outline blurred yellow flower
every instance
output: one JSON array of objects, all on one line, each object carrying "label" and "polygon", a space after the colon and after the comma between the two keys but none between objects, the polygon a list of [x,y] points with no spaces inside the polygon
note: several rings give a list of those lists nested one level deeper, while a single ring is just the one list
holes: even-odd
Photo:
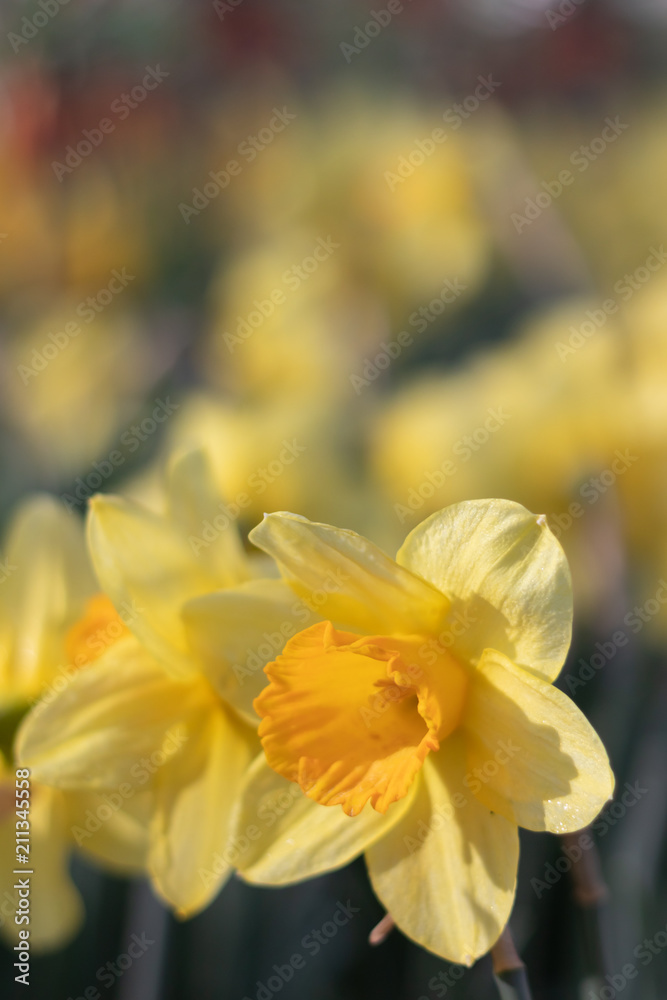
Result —
[{"label": "blurred yellow flower", "polygon": [[[217,512],[236,511],[241,526],[246,529],[255,524],[267,510],[299,508],[316,520],[342,516],[357,527],[364,528],[369,518],[370,497],[364,469],[352,465],[349,460],[351,450],[358,441],[360,417],[351,405],[343,411],[325,398],[297,396],[239,402],[209,393],[194,392],[187,395],[167,428],[166,451],[202,449],[206,454],[217,489],[226,499]],[[131,494],[143,498],[150,497],[151,506],[161,504],[157,466],[130,484]]]},{"label": "blurred yellow flower", "polygon": [[616,137],[603,151],[590,149],[593,141],[600,135],[604,122],[597,114],[564,112],[562,107],[540,122],[532,116],[519,123],[522,144],[534,173],[533,198],[536,192],[544,193],[565,167],[573,178],[558,199],[557,208],[582,249],[599,284],[615,296],[620,292],[623,302],[634,292],[628,279],[644,262],[652,247],[660,247],[664,238],[667,216],[662,189],[667,160],[667,139],[659,125],[665,114],[665,93],[661,88],[641,101],[615,108]]},{"label": "blurred yellow flower", "polygon": [[[0,593],[0,742],[6,759],[0,762],[0,788],[11,798],[0,822],[0,856],[3,860],[0,878],[0,933],[13,944],[20,930],[13,919],[17,904],[12,858],[16,851],[16,819],[13,799],[12,746],[15,728],[41,695],[47,702],[59,691],[66,691],[78,669],[84,666],[97,646],[109,645],[123,626],[115,612],[98,608],[94,626],[85,633],[72,631],[78,617],[85,616],[86,603],[95,592],[94,578],[86,555],[82,525],[53,498],[45,495],[32,497],[23,503],[9,528]],[[65,793],[41,784],[37,778],[30,783],[30,862],[38,875],[31,884],[31,945],[39,951],[61,947],[75,934],[83,919],[82,902],[68,872],[68,859],[75,842],[94,859],[114,871],[126,874],[140,872],[145,862],[145,837],[143,827],[144,797],[138,795],[131,811],[121,814],[114,812],[103,824],[97,822],[84,841],[76,841],[75,828],[84,828],[99,808],[110,808],[95,794]],[[39,727],[39,702],[32,710],[35,725]]]},{"label": "blurred yellow flower", "polygon": [[[98,579],[117,610],[126,609],[129,632],[71,680],[67,689],[26,720],[17,738],[17,755],[39,780],[58,788],[126,795],[122,789],[147,780],[153,796],[147,865],[155,890],[184,918],[207,906],[231,873],[228,846],[231,816],[244,771],[259,748],[251,702],[265,681],[261,668],[275,653],[275,646],[263,647],[263,631],[280,630],[295,599],[282,581],[257,578],[265,561],[252,562],[245,556],[233,518],[221,519],[219,496],[212,486],[202,454],[193,451],[172,463],[166,512],[159,514],[116,496],[97,497],[91,502],[89,545]],[[233,668],[246,647],[264,655],[250,679]],[[78,641],[95,625],[93,620],[78,627]],[[90,609],[92,620],[105,610],[96,605]]]},{"label": "blurred yellow flower", "polygon": [[518,851],[518,826],[561,833],[578,829],[591,821],[612,793],[614,781],[603,745],[583,715],[553,684],[563,664],[571,636],[572,596],[567,561],[544,519],[509,501],[485,500],[457,504],[434,515],[411,531],[394,562],[361,536],[287,514],[271,514],[250,534],[253,541],[276,559],[286,580],[299,596],[328,591],[319,611],[324,620],[298,633],[266,670],[270,682],[254,703],[263,720],[259,731],[267,761],[258,760],[248,775],[238,818],[239,832],[293,781],[305,792],[292,810],[244,854],[239,866],[245,878],[256,883],[280,884],[304,878],[341,865],[365,849],[371,880],[380,900],[409,937],[449,960],[469,964],[491,947],[507,921],[514,897]]},{"label": "blurred yellow flower", "polygon": [[[349,280],[382,293],[383,300],[402,310],[432,297],[446,278],[458,278],[469,287],[479,282],[486,268],[490,249],[489,233],[476,199],[465,142],[458,130],[443,124],[443,108],[424,108],[406,96],[385,96],[342,87],[330,93],[314,117],[309,110],[294,104],[295,120],[269,151],[241,175],[240,207],[243,217],[242,235],[249,231],[272,238],[291,224],[310,229],[314,237],[331,235],[341,245],[336,255],[348,271]],[[435,129],[444,137],[435,142],[431,137]]]},{"label": "blurred yellow flower", "polygon": [[[112,289],[93,287],[93,295],[73,295],[67,300],[50,301],[35,320],[23,317],[15,333],[0,345],[0,411],[25,453],[24,467],[16,462],[16,474],[34,473],[33,465],[37,465],[42,480],[59,484],[86,468],[119,442],[120,435],[140,409],[146,393],[162,368],[147,336],[140,330],[135,316],[124,310],[119,300],[103,306],[114,293],[122,296],[131,274],[116,270],[120,278],[107,274]],[[98,300],[97,291],[105,293]]]},{"label": "blurred yellow flower", "polygon": [[408,381],[376,411],[371,432],[371,460],[376,479],[390,500],[397,532],[445,505],[476,496],[509,496],[530,509],[542,509],[570,559],[578,607],[594,608],[608,597],[609,574],[599,560],[591,559],[584,542],[591,521],[597,522],[616,505],[619,491],[637,481],[643,466],[638,438],[640,406],[619,316],[610,315],[599,329],[589,317],[597,307],[594,300],[571,299],[529,317],[515,339],[480,351],[463,365],[441,374],[423,372]]},{"label": "blurred yellow flower", "polygon": [[212,288],[213,325],[203,367],[206,378],[238,394],[261,399],[336,399],[350,387],[346,377],[356,364],[358,345],[350,330],[350,317],[363,309],[359,294],[349,287],[340,253],[341,243],[326,236],[292,231],[279,241],[269,242],[238,256],[232,263],[226,262]]},{"label": "blurred yellow flower", "polygon": [[586,323],[588,301],[572,300],[531,317],[514,340],[478,353],[466,364],[442,375],[423,374],[410,380],[378,411],[373,430],[373,461],[377,474],[399,506],[394,508],[401,524],[470,496],[508,493],[525,505],[556,515],[565,509],[585,477],[602,470],[612,461],[615,449],[630,445],[633,410],[619,326],[610,318],[603,333],[574,339],[579,328]]},{"label": "blurred yellow flower", "polygon": [[659,565],[651,567],[647,575],[650,582],[665,569],[667,552],[663,540],[667,535],[667,343],[665,337],[667,318],[667,276],[657,275],[652,277],[651,283],[636,294],[623,310],[628,342],[626,355],[629,381],[628,433],[638,460],[631,470],[619,481],[619,491],[624,512],[627,535],[635,556],[639,556],[643,564],[652,562],[659,555]]},{"label": "blurred yellow flower", "polygon": [[[456,127],[443,127],[443,109],[421,107],[408,97],[382,97],[339,88],[325,99],[316,116],[299,101],[288,101],[293,120],[260,155],[242,164],[232,204],[226,203],[224,221],[237,252],[225,255],[213,285],[214,320],[202,367],[206,378],[243,391],[271,396],[339,397],[349,390],[349,375],[368,357],[373,357],[398,324],[407,325],[418,340],[436,333],[454,312],[453,303],[470,295],[483,279],[490,259],[491,237],[478,203],[471,172],[471,155]],[[235,102],[218,123],[223,132],[249,113]],[[216,158],[223,160],[225,143]]]}]

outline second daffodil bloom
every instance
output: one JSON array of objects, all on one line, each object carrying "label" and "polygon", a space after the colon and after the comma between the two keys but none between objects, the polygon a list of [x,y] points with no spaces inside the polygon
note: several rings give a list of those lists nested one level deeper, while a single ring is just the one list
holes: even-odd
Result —
[{"label": "second daffodil bloom", "polygon": [[[3,545],[4,555],[0,577],[0,936],[12,946],[19,942],[19,926],[14,919],[19,907],[19,888],[15,871],[22,858],[35,875],[31,882],[30,950],[45,952],[63,947],[74,937],[84,920],[82,899],[69,873],[69,859],[76,845],[89,859],[118,874],[137,874],[144,871],[147,841],[144,818],[145,795],[137,794],[125,813],[112,812],[103,797],[89,789],[66,791],[41,783],[35,774],[28,783],[24,771],[17,775],[13,744],[16,729],[27,713],[39,729],[42,707],[88,669],[99,649],[109,646],[125,627],[112,608],[93,596],[96,584],[87,557],[82,526],[55,497],[39,494],[24,498],[12,519]],[[17,833],[29,833],[29,849],[17,852]],[[75,623],[83,617],[94,623],[85,634]],[[23,807],[16,811],[16,797],[19,793]],[[76,835],[87,826],[85,839]],[[103,824],[97,818],[98,812],[106,817]]]},{"label": "second daffodil bloom", "polygon": [[[251,534],[252,541],[276,559],[287,582],[302,597],[319,592],[321,621],[292,637],[276,660],[264,668],[270,682],[255,700],[266,761],[259,757],[248,774],[237,821],[239,834],[270,809],[281,817],[244,854],[239,866],[247,881],[282,885],[337,867],[364,851],[375,892],[397,924],[410,938],[450,961],[469,964],[493,945],[508,919],[514,898],[519,846],[518,827],[564,833],[589,824],[612,793],[614,781],[603,745],[583,715],[553,683],[562,666],[571,638],[572,596],[567,560],[543,518],[502,499],[458,503],[435,514],[411,531],[394,561],[359,535],[285,513],[269,515]],[[291,810],[285,811],[286,791],[301,786]]]},{"label": "second daffodil bloom", "polygon": [[[280,627],[295,597],[281,581],[255,578],[267,560],[246,558],[232,517],[221,513],[223,504],[213,488],[201,453],[191,452],[172,464],[165,512],[157,513],[117,496],[99,496],[92,501],[88,530],[89,547],[99,582],[119,612],[125,611],[129,632],[74,678],[63,692],[26,719],[17,738],[17,759],[39,780],[56,788],[95,791],[131,799],[139,786],[153,793],[147,864],[154,889],[183,917],[191,916],[209,903],[232,872],[228,841],[232,811],[244,772],[259,749],[254,718],[248,718],[239,699],[240,681],[219,678],[200,631],[205,630],[209,614],[207,596],[215,597],[215,612],[229,656],[225,663],[233,677],[234,658],[248,648],[262,648],[262,633]],[[264,682],[261,668],[274,652],[270,645],[257,671]],[[243,692],[259,690],[248,681]]]}]

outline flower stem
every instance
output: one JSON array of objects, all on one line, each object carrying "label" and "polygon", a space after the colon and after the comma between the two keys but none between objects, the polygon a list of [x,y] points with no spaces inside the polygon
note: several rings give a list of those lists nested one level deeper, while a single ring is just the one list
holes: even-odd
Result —
[{"label": "flower stem", "polygon": [[[571,874],[573,885],[573,896],[580,913],[581,936],[583,940],[584,960],[587,966],[586,973],[599,981],[600,987],[604,985],[604,976],[612,973],[612,945],[609,925],[609,911],[608,907],[609,891],[602,875],[601,864],[597,848],[594,842],[590,850],[582,851],[578,844],[582,835],[581,831],[576,834],[567,834],[562,837],[562,842],[569,851],[568,856],[571,857],[574,850],[578,851],[580,856],[572,863]],[[592,842],[592,832],[589,827],[583,833],[588,833]]]},{"label": "flower stem", "polygon": [[369,945],[374,946],[382,944],[386,939],[394,928],[395,924],[391,916],[388,912],[378,924],[374,927],[369,936]]},{"label": "flower stem", "polygon": [[508,925],[496,943],[491,950],[492,961],[495,981],[502,1000],[532,1000],[526,969],[517,952]]}]

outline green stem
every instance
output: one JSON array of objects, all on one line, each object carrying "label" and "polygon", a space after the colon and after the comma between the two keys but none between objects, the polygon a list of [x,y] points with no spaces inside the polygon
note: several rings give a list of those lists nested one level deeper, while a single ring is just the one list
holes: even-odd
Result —
[{"label": "green stem", "polygon": [[517,953],[508,925],[498,940],[491,950],[495,983],[496,983],[501,1000],[532,1000],[529,983],[525,966]]}]

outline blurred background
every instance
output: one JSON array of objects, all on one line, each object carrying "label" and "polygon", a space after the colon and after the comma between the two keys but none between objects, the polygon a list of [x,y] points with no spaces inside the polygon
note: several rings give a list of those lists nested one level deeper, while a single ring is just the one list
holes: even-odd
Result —
[{"label": "blurred background", "polygon": [[[661,0],[407,0],[311,5],[281,0],[3,0],[0,13],[0,511],[4,525],[18,501],[31,489],[54,492],[76,519],[95,490],[122,492],[159,506],[163,461],[177,448],[204,446],[228,503],[248,495],[239,524],[246,533],[266,510],[286,509],[360,531],[393,554],[409,530],[431,512],[462,499],[503,496],[547,515],[571,562],[575,588],[575,641],[559,684],[587,713],[607,746],[617,778],[618,799],[594,826],[609,901],[585,899],[556,836],[525,834],[512,929],[537,998],[659,999],[667,995],[667,311],[667,2]],[[185,924],[166,914],[144,883],[107,876],[76,855],[71,864],[88,916],[68,948],[33,959],[31,994],[36,1000],[101,996],[119,1000],[371,998],[498,998],[487,958],[468,971],[449,966],[394,933],[386,944],[370,950],[365,939],[383,912],[372,896],[362,864],[294,888],[267,891],[232,881],[208,910]],[[133,933],[154,942],[139,962],[100,981],[96,971],[124,954]],[[308,936],[331,920],[339,900],[359,908],[352,920],[317,950]],[[21,996],[9,947],[0,956],[3,997]],[[286,984],[274,974],[297,951],[309,958]]]}]

